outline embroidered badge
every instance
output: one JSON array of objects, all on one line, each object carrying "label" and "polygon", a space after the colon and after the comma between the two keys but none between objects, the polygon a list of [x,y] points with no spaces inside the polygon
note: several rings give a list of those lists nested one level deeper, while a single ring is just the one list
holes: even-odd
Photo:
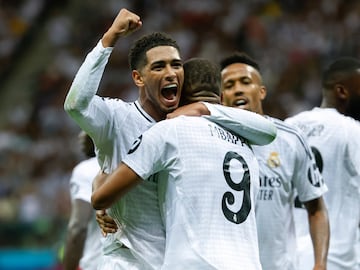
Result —
[{"label": "embroidered badge", "polygon": [[279,153],[275,152],[271,152],[267,161],[267,165],[271,168],[279,167],[280,166],[280,162]]}]

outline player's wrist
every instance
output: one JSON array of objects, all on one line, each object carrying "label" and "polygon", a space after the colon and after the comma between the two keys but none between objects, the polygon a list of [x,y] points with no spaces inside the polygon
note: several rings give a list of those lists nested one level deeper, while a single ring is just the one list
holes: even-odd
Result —
[{"label": "player's wrist", "polygon": [[313,270],[326,270],[326,263],[315,263]]},{"label": "player's wrist", "polygon": [[211,115],[211,112],[208,107],[207,104],[210,104],[202,101],[199,102],[197,102],[200,114],[201,115]]},{"label": "player's wrist", "polygon": [[114,31],[110,28],[107,32],[106,31],[102,38],[102,44],[104,48],[110,47],[114,47],[120,35]]}]

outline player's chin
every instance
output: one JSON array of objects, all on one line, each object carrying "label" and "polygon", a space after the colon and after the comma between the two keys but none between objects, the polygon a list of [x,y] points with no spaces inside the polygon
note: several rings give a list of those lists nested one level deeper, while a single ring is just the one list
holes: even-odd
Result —
[{"label": "player's chin", "polygon": [[169,107],[164,107],[162,111],[167,114],[172,112],[176,110],[178,107],[179,106],[173,106]]},{"label": "player's chin", "polygon": [[175,100],[170,100],[172,101],[167,100],[162,102],[162,110],[167,113],[169,113],[173,111],[178,108],[179,104],[179,100],[177,99]]}]

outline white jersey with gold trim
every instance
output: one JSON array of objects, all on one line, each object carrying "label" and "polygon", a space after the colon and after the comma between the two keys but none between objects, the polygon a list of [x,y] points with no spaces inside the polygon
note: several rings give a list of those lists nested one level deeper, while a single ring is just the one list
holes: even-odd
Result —
[{"label": "white jersey with gold trim", "polygon": [[[232,134],[214,123],[209,121],[202,117],[188,117],[183,116],[170,120],[162,121],[151,128],[140,137],[123,161],[145,180],[154,173],[163,172],[167,177],[159,179],[158,185],[166,190],[165,194],[160,194],[159,200],[162,207],[166,226],[166,247],[165,260],[162,269],[261,269],[258,253],[258,244],[255,217],[255,198],[258,187],[258,165],[253,153],[245,140]],[[144,202],[143,208],[148,207]]]},{"label": "white jersey with gold trim", "polygon": [[273,121],[277,128],[277,136],[273,142],[264,146],[253,146],[255,155],[258,160],[260,168],[260,189],[257,197],[256,212],[261,262],[264,270],[280,269],[285,270],[296,269],[296,241],[294,220],[293,213],[295,196],[298,194],[301,201],[308,201],[319,197],[327,190],[323,182],[318,169],[314,166],[315,162],[310,149],[306,142],[296,129],[278,119],[267,117]]},{"label": "white jersey with gold trim", "polygon": [[[287,119],[287,122],[295,125],[302,130],[312,148],[316,158],[318,166],[323,176],[325,182],[330,190],[324,196],[325,202],[328,210],[330,226],[330,241],[327,270],[352,269],[358,269],[356,254],[357,254],[356,247],[359,232],[360,216],[360,128],[359,122],[340,113],[336,110],[331,108],[315,108]],[[298,211],[299,217],[296,224],[300,232],[304,233],[308,233],[306,224],[302,223],[301,216],[302,213]]]}]

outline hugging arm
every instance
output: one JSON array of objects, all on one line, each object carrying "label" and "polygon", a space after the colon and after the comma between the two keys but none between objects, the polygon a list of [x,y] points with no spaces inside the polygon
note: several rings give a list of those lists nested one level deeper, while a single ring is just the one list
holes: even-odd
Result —
[{"label": "hugging arm", "polygon": [[[109,233],[115,233],[118,229],[118,227],[114,219],[107,214],[106,209],[102,209],[100,210],[96,210],[96,220],[102,232],[103,236],[105,236]],[[95,178],[93,182],[93,191],[103,184],[108,174],[105,173],[100,171]]]},{"label": "hugging arm", "polygon": [[276,127],[271,121],[256,113],[236,108],[227,107],[219,104],[212,104],[205,102],[197,102],[179,108],[172,113],[168,115],[168,118],[173,118],[180,115],[198,116],[205,115],[209,120],[214,122],[234,133],[248,140],[250,144],[261,145],[265,145],[270,143],[275,139],[277,131]]},{"label": "hugging arm", "polygon": [[105,209],[109,207],[117,200],[143,180],[131,169],[125,164],[121,163],[114,172],[109,175],[105,180],[101,179],[97,181],[94,181],[93,189],[93,193],[91,197],[91,201],[94,208],[98,210]]}]

